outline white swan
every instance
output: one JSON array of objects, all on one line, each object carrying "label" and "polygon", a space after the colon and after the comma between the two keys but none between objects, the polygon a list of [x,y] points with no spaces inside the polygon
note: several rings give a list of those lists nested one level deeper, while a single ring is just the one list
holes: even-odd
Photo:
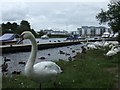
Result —
[{"label": "white swan", "polygon": [[117,54],[118,51],[116,47],[115,49],[116,46],[114,46],[110,49],[112,50],[109,50],[106,54],[106,56],[112,56],[116,54]]},{"label": "white swan", "polygon": [[52,80],[54,80],[58,74],[62,72],[61,68],[56,64],[54,62],[48,61],[41,62],[34,65],[35,59],[36,59],[37,49],[37,43],[34,36],[31,32],[27,31],[23,32],[21,35],[21,40],[17,43],[19,43],[23,40],[25,39],[29,39],[31,41],[32,45],[32,50],[29,58],[26,64],[25,69],[25,75],[32,80],[36,81],[36,82],[40,83],[40,87],[41,85],[41,83]]},{"label": "white swan", "polygon": [[106,55],[107,56],[112,56],[118,53],[113,50],[111,50],[107,52]]},{"label": "white swan", "polygon": [[88,43],[87,48],[92,49],[97,49],[97,47],[93,44],[89,44]]}]

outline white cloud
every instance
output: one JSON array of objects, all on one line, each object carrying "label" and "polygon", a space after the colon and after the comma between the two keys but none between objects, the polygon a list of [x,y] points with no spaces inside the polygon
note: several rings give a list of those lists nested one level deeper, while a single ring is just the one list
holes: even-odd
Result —
[{"label": "white cloud", "polygon": [[[110,0],[10,0],[10,2],[108,2]],[[3,2],[9,2],[9,0],[0,0]]]},{"label": "white cloud", "polygon": [[[33,29],[38,30],[42,28],[57,28],[66,29],[66,26],[67,28],[72,30],[78,28],[76,27],[80,27],[82,25],[98,25],[98,23],[95,18],[96,14],[100,11],[101,8],[106,9],[107,7],[108,2],[88,2],[90,3],[82,2],[47,2],[19,2],[15,1],[17,2],[2,2],[5,4],[2,4],[2,18],[4,22],[11,21],[21,22],[19,21],[23,19],[24,19],[29,21]],[[104,0],[105,1],[107,0]]]},{"label": "white cloud", "polygon": [[4,3],[1,5],[2,9],[1,14],[2,12],[2,20],[5,21],[13,21],[20,20],[26,18],[27,18],[27,13],[28,13],[26,5],[23,3],[19,4],[21,3],[14,3],[8,2],[10,3]]}]

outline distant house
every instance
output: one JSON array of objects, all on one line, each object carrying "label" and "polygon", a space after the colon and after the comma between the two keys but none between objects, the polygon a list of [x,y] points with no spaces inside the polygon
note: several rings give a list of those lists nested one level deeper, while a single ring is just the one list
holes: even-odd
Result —
[{"label": "distant house", "polygon": [[67,35],[68,33],[68,32],[64,30],[63,31],[59,31],[55,30],[57,31],[50,29],[51,30],[47,29],[44,29],[46,30],[42,30],[47,34],[54,35]]},{"label": "distant house", "polygon": [[77,28],[78,31],[81,36],[102,36],[104,32],[107,32],[112,33],[112,30],[109,28],[104,27],[102,26],[98,27],[92,26],[82,26],[81,28]]},{"label": "distant house", "polygon": [[46,30],[42,30],[47,34],[50,34],[54,31],[52,29],[48,30],[50,29],[44,29]]},{"label": "distant house", "polygon": [[65,35],[69,33],[66,31],[53,31],[52,30],[51,35]]}]

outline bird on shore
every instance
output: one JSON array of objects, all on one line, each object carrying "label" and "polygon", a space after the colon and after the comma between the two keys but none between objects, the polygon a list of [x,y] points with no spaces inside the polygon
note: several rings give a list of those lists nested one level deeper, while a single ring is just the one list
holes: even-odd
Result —
[{"label": "bird on shore", "polygon": [[118,48],[115,46],[114,46],[110,49],[112,50],[109,50],[106,54],[106,56],[112,56],[116,54],[120,51],[119,46]]},{"label": "bird on shore", "polygon": [[111,50],[107,52],[106,55],[106,56],[110,56],[110,57],[118,53],[113,50]]},{"label": "bird on shore", "polygon": [[83,46],[81,47],[82,51],[81,53],[86,53],[86,48]]},{"label": "bird on shore", "polygon": [[20,61],[22,62],[18,62],[18,64],[22,64],[25,65],[27,63]]},{"label": "bird on shore", "polygon": [[8,65],[5,60],[4,63],[1,65],[3,74],[5,73],[3,72],[7,72],[8,68],[7,70],[8,66]]},{"label": "bird on shore", "polygon": [[[35,59],[36,59],[37,51],[37,43],[34,36],[31,32],[27,31],[23,32],[21,35],[21,40],[17,43],[19,43],[25,39],[29,39],[31,41],[32,47],[31,53],[29,58],[26,64],[25,69],[25,75],[30,79],[36,82],[40,83],[40,90],[41,88],[41,83],[49,81],[55,81],[56,76],[62,72],[61,68],[55,63],[51,61],[45,61],[38,63],[34,65]],[[55,83],[54,84],[55,86]]]},{"label": "bird on shore", "polygon": [[4,61],[7,61],[5,62],[10,61],[11,61],[11,60],[5,57],[4,56]]}]

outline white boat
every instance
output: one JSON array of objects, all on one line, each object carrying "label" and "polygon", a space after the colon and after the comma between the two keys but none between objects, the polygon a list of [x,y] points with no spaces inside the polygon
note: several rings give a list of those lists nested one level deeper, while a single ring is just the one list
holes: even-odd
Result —
[{"label": "white boat", "polygon": [[108,32],[104,32],[102,36],[100,37],[105,38],[109,38],[110,37],[110,33]]},{"label": "white boat", "polygon": [[43,35],[42,37],[41,35],[41,39],[46,39],[50,38],[46,35]]},{"label": "white boat", "polygon": [[9,45],[16,44],[17,40],[18,41],[15,37],[15,34],[7,33],[5,34],[0,37],[0,44],[3,45]]}]

